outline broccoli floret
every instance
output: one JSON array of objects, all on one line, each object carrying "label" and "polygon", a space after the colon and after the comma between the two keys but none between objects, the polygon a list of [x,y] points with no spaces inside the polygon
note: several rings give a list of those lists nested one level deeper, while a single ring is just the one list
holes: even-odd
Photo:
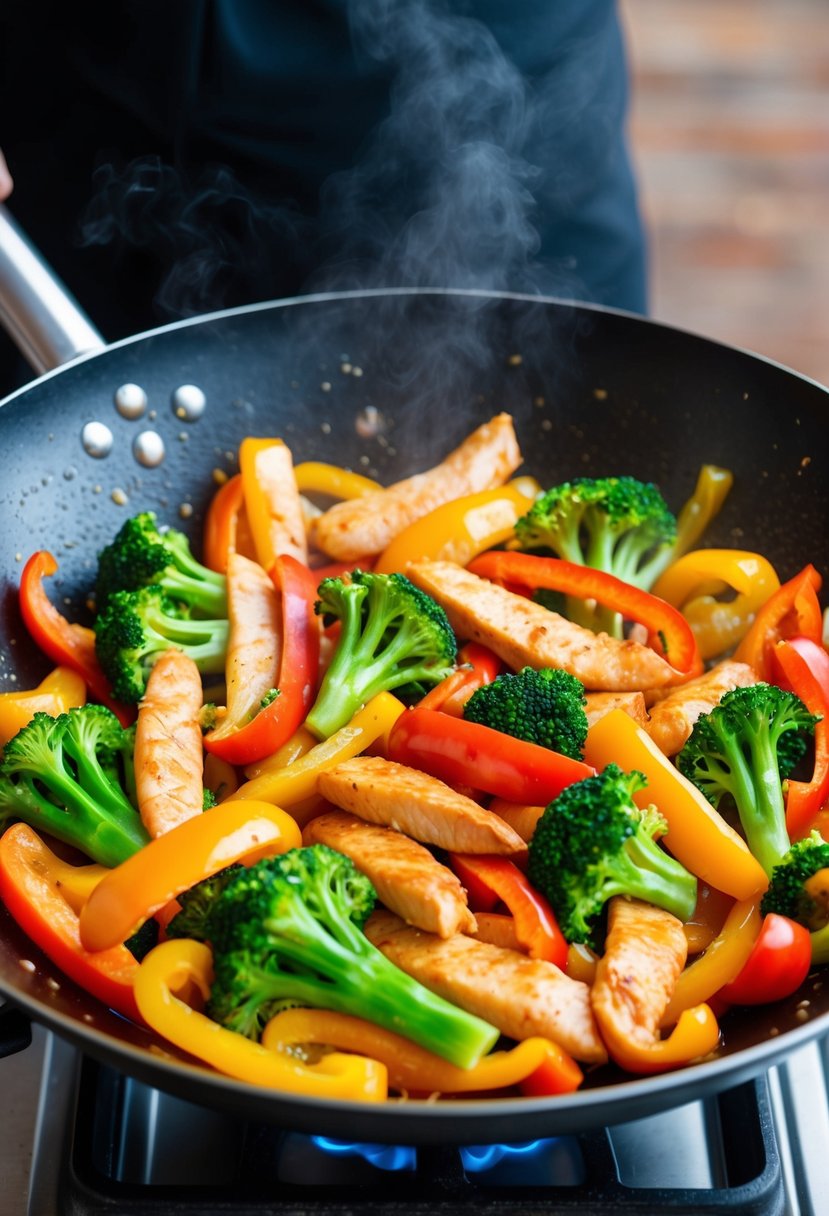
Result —
[{"label": "broccoli floret", "polygon": [[341,728],[370,699],[382,691],[401,690],[422,694],[424,688],[439,682],[454,670],[457,652],[455,637],[442,607],[403,575],[368,573],[355,570],[348,580],[341,577],[323,579],[318,589],[317,614],[342,622],[340,636],[331,662],[305,725],[322,740]]},{"label": "broccoli floret", "polygon": [[609,898],[620,895],[638,898],[671,912],[683,921],[690,917],[696,904],[697,884],[695,877],[658,845],[656,838],[666,832],[667,822],[653,806],[640,810],[632,796],[648,783],[641,772],[624,773],[616,764],[609,764],[601,773],[568,786],[544,811],[529,844],[529,880],[548,897],[558,917],[563,933],[569,941],[595,945],[595,924]]},{"label": "broccoli floret", "polygon": [[795,842],[780,864],[773,869],[769,886],[761,902],[761,914],[776,913],[793,919],[810,930],[812,947],[812,961],[815,965],[829,963],[829,889],[823,898],[818,898],[806,886],[820,871],[829,871],[829,845],[816,830],[805,839]]},{"label": "broccoli floret", "polygon": [[120,591],[133,591],[152,584],[158,585],[174,599],[188,604],[192,610],[209,617],[223,617],[227,613],[226,577],[209,569],[194,559],[186,534],[172,528],[159,532],[154,513],[145,512],[126,520],[112,542],[99,554],[96,584],[96,600],[100,612],[112,595]]},{"label": "broccoli floret", "polygon": [[202,674],[223,674],[229,627],[227,619],[193,620],[187,614],[187,609],[176,604],[157,586],[149,586],[136,591],[115,592],[95,620],[96,654],[117,698],[126,703],[135,703],[143,696],[150,670],[161,653],[173,647],[192,657]]},{"label": "broccoli floret", "polygon": [[0,775],[0,819],[16,818],[81,850],[95,861],[108,866],[118,865],[150,840],[124,788],[115,780],[117,762],[123,746],[123,731],[114,715],[107,708],[92,704],[72,709],[56,717],[40,712],[6,744]]},{"label": "broccoli floret", "polygon": [[516,674],[505,673],[475,691],[464,706],[464,718],[482,724],[517,738],[538,744],[575,759],[582,759],[588,724],[584,708],[586,701],[583,684],[564,669],[545,668],[538,670],[526,667]]},{"label": "broccoli floret", "polygon": [[166,932],[168,937],[181,938],[189,938],[203,942],[209,941],[208,921],[212,910],[218,897],[224,890],[237,871],[242,869],[241,863],[236,863],[221,870],[198,883],[177,898],[182,909],[169,922]]},{"label": "broccoli floret", "polygon": [[764,682],[728,691],[713,710],[700,716],[676,761],[680,770],[717,809],[726,797],[734,802],[749,848],[769,875],[791,848],[786,826],[782,782],[805,752],[818,717],[812,714],[796,695]]},{"label": "broccoli floret", "polygon": [[[516,542],[521,549],[550,552],[569,561],[601,570],[647,591],[665,567],[676,539],[677,521],[656,486],[629,476],[596,478],[577,478],[548,489],[515,524]],[[621,638],[622,622],[619,614],[572,597],[565,598],[566,616],[589,628],[606,631]]]},{"label": "broccoli floret", "polygon": [[204,786],[203,790],[202,803],[202,810],[205,811],[214,808],[217,804],[216,794],[210,789]]},{"label": "broccoli floret", "polygon": [[150,917],[123,943],[137,961],[141,961],[159,942],[159,923],[152,917]]},{"label": "broccoli floret", "polygon": [[[403,1035],[462,1067],[471,1067],[496,1042],[497,1029],[433,994],[395,966],[365,936],[362,929],[377,897],[370,880],[358,871],[350,859],[320,844],[262,860],[234,872],[213,902],[206,919],[206,935],[213,949],[215,978],[206,1012],[219,1023],[256,1040],[270,1017],[283,1008],[297,1006],[328,1009],[362,1017]],[[187,912],[187,895],[182,901]]]}]

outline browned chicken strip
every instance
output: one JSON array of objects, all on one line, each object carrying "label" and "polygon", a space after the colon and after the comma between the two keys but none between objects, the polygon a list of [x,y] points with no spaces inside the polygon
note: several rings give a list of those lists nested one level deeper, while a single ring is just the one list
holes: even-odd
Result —
[{"label": "browned chicken strip", "polygon": [[410,924],[446,939],[459,932],[474,932],[477,923],[467,904],[464,890],[455,874],[435,859],[429,850],[408,837],[391,829],[369,823],[343,812],[332,811],[313,819],[304,829],[303,842],[308,845],[320,843],[350,857],[360,871],[370,879],[381,903]]},{"label": "browned chicken strip", "polygon": [[180,651],[171,649],[161,654],[150,673],[137,716],[134,756],[137,803],[141,819],[151,837],[156,838],[185,820],[203,812],[203,743],[199,718],[203,697],[201,678],[194,661]]},{"label": "browned chicken strip", "polygon": [[647,646],[628,640],[618,640],[603,633],[595,634],[523,596],[508,591],[452,563],[423,561],[409,564],[406,571],[411,580],[438,601],[444,608],[454,631],[461,639],[479,642],[491,649],[511,668],[518,670],[525,666],[563,668],[580,679],[586,688],[613,691],[632,691],[660,687],[677,681],[677,674],[663,658]]},{"label": "browned chicken strip", "polygon": [[605,952],[597,964],[596,978],[591,990],[591,1003],[601,1032],[607,1039],[613,1055],[613,1042],[626,1042],[647,1046],[659,1038],[659,1024],[687,958],[687,945],[681,922],[670,913],[640,901],[617,896],[610,901]]},{"label": "browned chicken strip", "polygon": [[679,752],[689,737],[698,718],[715,707],[725,693],[735,688],[756,684],[757,678],[752,666],[733,660],[724,660],[703,675],[678,686],[659,699],[652,708],[646,728],[651,738],[666,755],[672,756]]},{"label": "browned chicken strip", "polygon": [[583,1063],[600,1063],[607,1059],[590,1006],[588,985],[571,979],[551,963],[459,934],[447,940],[407,926],[391,913],[380,909],[372,914],[366,925],[366,936],[397,966],[433,992],[493,1024],[508,1037],[519,1040],[538,1035],[551,1039]]},{"label": "browned chicken strip", "polygon": [[439,464],[431,469],[360,498],[338,503],[311,522],[308,536],[312,544],[338,560],[349,561],[368,555],[379,554],[402,529],[444,503],[459,497],[499,486],[504,483],[523,461],[510,415],[502,413],[481,426]]},{"label": "browned chicken strip", "polygon": [[500,818],[432,776],[379,757],[360,756],[342,763],[318,776],[318,791],[328,801],[362,819],[392,828],[424,843],[460,853],[495,853],[508,856],[524,854],[527,848],[521,837]]},{"label": "browned chicken strip", "polygon": [[648,714],[644,694],[636,690],[636,692],[594,692],[586,694],[585,712],[590,726],[614,709],[621,709],[625,712],[639,725],[644,727],[648,720]]}]

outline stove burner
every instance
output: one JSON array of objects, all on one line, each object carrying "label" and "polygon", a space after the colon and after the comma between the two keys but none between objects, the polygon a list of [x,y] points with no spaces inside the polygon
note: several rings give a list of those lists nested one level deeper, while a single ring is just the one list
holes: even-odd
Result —
[{"label": "stove burner", "polygon": [[320,1136],[311,1136],[311,1142],[325,1152],[337,1156],[349,1157],[354,1156],[362,1158],[377,1169],[390,1172],[411,1171],[415,1169],[417,1161],[415,1148],[410,1146],[392,1146],[377,1144],[351,1143]]}]

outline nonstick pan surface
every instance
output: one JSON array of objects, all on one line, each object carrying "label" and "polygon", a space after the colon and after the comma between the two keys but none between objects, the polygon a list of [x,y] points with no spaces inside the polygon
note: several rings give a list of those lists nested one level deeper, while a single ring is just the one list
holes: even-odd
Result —
[{"label": "nonstick pan surface", "polygon": [[[70,618],[84,619],[97,553],[128,515],[147,508],[197,538],[217,470],[233,473],[237,444],[248,434],[282,436],[298,460],[323,459],[355,468],[385,482],[430,466],[477,424],[503,408],[513,413],[528,470],[545,486],[577,474],[626,473],[657,482],[675,510],[686,500],[702,463],[725,465],[735,473],[735,487],[703,543],[760,550],[785,580],[809,561],[829,571],[827,441],[829,394],[821,386],[760,358],[626,314],[536,298],[451,292],[383,292],[301,298],[219,314],[139,336],[48,375],[10,398],[0,407],[0,570],[2,594],[1,688],[31,687],[51,666],[30,643],[17,613],[16,592],[22,563],[36,548],[49,548],[60,565],[49,592]],[[216,1076],[107,1010],[63,978],[0,909],[0,987],[10,1000],[94,1056],[151,1084],[198,1102],[301,1130],[384,1142],[515,1141],[637,1118],[735,1084],[817,1035],[829,1031],[829,985],[811,977],[795,997],[777,1005],[734,1011],[724,1019],[725,1046],[716,1058],[658,1078],[631,1080],[607,1068],[596,1072],[578,1094],[554,1099],[488,1099],[430,1104],[391,1102],[377,1108],[285,1097]],[[120,417],[112,403],[116,389],[129,381],[147,390],[149,412],[135,422]],[[197,385],[207,397],[204,412],[195,422],[177,416],[170,399],[182,384]],[[142,467],[133,454],[134,439],[148,428],[162,436],[167,456],[157,468]],[[103,459],[87,455],[81,440],[83,426],[94,419],[113,430],[113,450]]]}]

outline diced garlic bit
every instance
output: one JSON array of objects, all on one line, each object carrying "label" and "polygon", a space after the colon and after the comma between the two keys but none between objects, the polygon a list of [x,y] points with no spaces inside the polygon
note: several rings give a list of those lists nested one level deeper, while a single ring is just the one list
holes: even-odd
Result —
[{"label": "diced garlic bit", "polygon": [[23,970],[33,973],[36,971],[36,966],[33,961],[26,959],[18,959],[19,965]]},{"label": "diced garlic bit", "polygon": [[226,471],[217,467],[212,470],[212,478],[215,484],[220,486],[225,484],[228,480],[228,475]]},{"label": "diced garlic bit", "polygon": [[121,487],[116,487],[111,492],[111,500],[117,505],[121,506],[126,504],[128,500],[128,497],[125,491]]},{"label": "diced garlic bit", "polygon": [[187,502],[180,503],[178,514],[183,520],[192,517],[194,508],[191,503]]}]

